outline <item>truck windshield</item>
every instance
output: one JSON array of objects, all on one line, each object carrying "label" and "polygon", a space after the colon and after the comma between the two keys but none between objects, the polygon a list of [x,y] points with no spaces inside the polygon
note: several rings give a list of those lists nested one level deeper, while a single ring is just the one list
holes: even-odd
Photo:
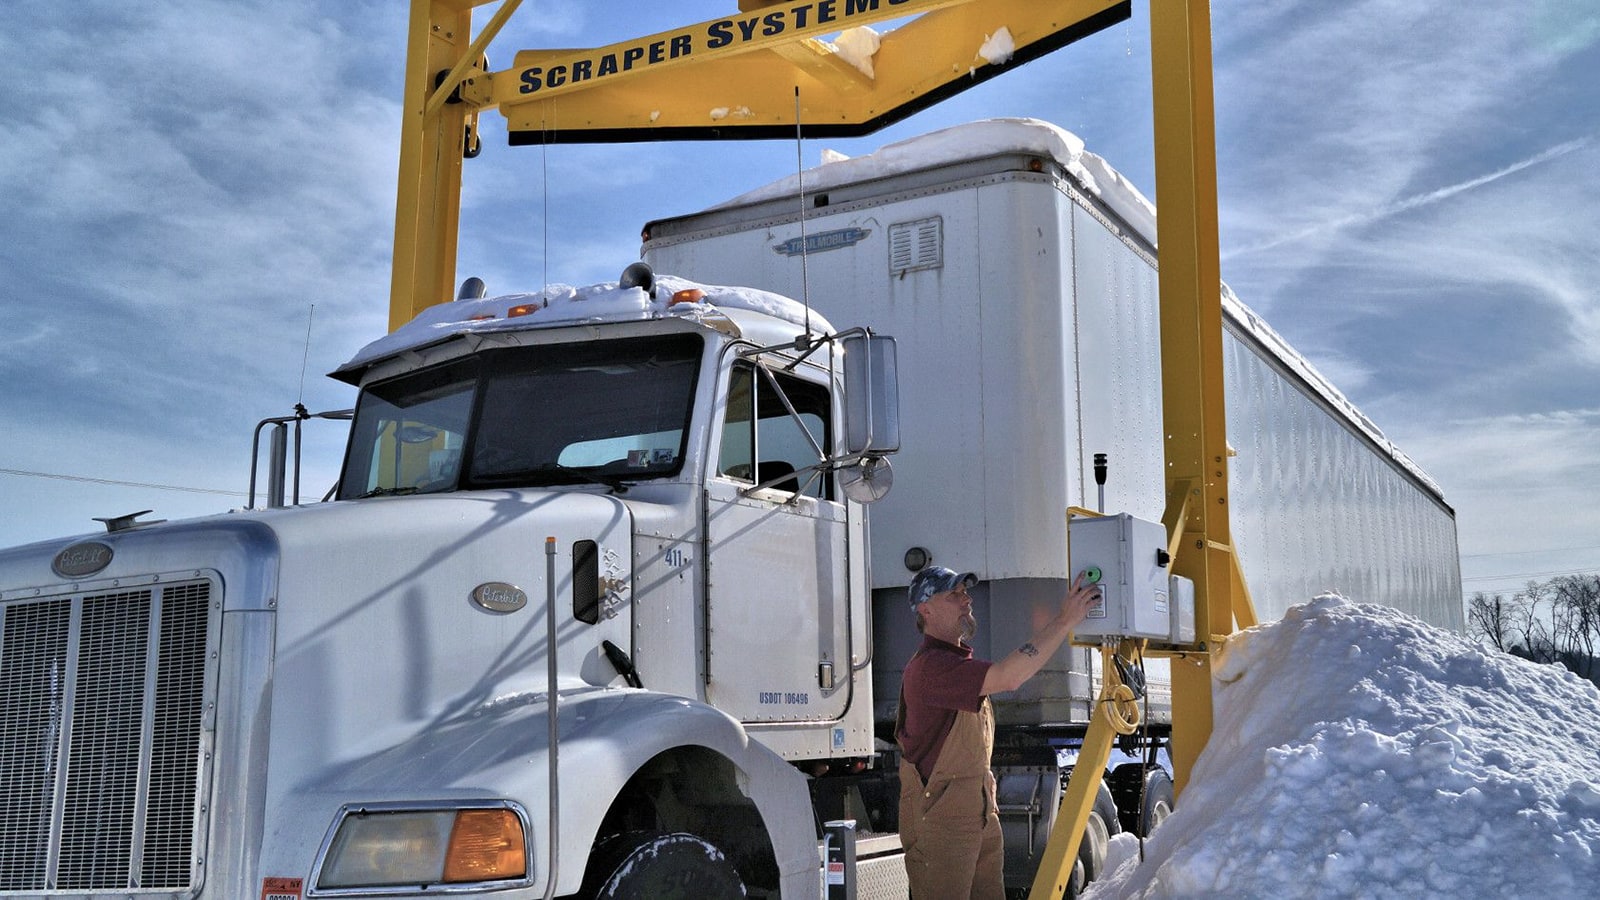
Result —
[{"label": "truck windshield", "polygon": [[611,485],[677,474],[687,449],[688,427],[703,342],[695,335],[672,336],[497,349],[366,387],[358,400],[339,496],[344,499],[477,488],[533,486],[595,482]]}]

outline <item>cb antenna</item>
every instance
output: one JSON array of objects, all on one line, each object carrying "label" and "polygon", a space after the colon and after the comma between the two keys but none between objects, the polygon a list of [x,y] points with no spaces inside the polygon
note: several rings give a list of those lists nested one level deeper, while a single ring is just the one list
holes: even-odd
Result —
[{"label": "cb antenna", "polygon": [[806,239],[806,211],[803,175],[804,169],[802,143],[803,136],[802,127],[800,90],[797,83],[794,88],[795,107],[797,170],[797,179],[799,202],[799,223],[802,278],[802,300],[805,311],[805,334],[808,341],[811,330],[811,313],[809,303],[808,271],[807,267],[808,249]]},{"label": "cb antenna", "polygon": [[308,315],[308,319],[299,386],[297,397],[297,407],[303,402],[303,397],[305,378],[308,362],[313,320],[314,316],[315,304],[311,303]]},{"label": "cb antenna", "polygon": [[549,106],[548,118],[541,118],[542,139],[540,149],[541,205],[541,292],[545,297],[543,302],[548,303],[549,280],[548,275],[549,245],[549,196],[548,173],[548,148],[553,139],[553,121],[555,114],[555,107],[553,101]]}]

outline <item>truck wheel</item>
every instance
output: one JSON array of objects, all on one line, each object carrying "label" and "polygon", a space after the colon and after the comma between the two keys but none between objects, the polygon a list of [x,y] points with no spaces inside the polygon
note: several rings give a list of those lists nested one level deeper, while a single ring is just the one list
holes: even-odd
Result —
[{"label": "truck wheel", "polygon": [[727,900],[746,897],[745,888],[736,869],[715,846],[699,837],[688,833],[663,834],[644,832],[629,832],[608,837],[595,844],[579,896],[588,900]]},{"label": "truck wheel", "polygon": [[1090,882],[1102,876],[1105,870],[1110,837],[1121,832],[1115,801],[1105,781],[1101,780],[1097,787],[1097,791],[1067,886],[1066,897],[1077,897]]},{"label": "truck wheel", "polygon": [[1136,763],[1129,763],[1117,767],[1110,775],[1111,790],[1115,798],[1122,827],[1125,832],[1146,836],[1171,813],[1175,804],[1175,791],[1170,775],[1158,766],[1147,766]]}]

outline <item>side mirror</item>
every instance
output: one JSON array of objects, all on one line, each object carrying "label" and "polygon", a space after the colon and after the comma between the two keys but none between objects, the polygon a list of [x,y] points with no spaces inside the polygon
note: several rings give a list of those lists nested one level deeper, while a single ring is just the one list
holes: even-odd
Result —
[{"label": "side mirror", "polygon": [[855,503],[868,504],[883,498],[889,491],[893,483],[892,468],[887,458],[876,456],[868,456],[837,470],[840,485],[846,497]]},{"label": "side mirror", "polygon": [[899,451],[898,395],[895,342],[893,337],[875,335],[863,331],[843,338],[845,429],[846,454],[854,456],[882,456]]}]

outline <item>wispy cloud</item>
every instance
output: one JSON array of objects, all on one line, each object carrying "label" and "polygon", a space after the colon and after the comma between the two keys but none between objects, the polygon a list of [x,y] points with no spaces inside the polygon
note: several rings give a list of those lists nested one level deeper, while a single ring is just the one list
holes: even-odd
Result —
[{"label": "wispy cloud", "polygon": [[[302,0],[177,0],[152,6],[117,0],[82,0],[66,18],[51,4],[17,4],[0,38],[0,189],[9,213],[0,227],[0,330],[0,417],[12,430],[0,467],[147,483],[236,489],[248,472],[245,445],[256,418],[285,411],[297,394],[308,307],[318,304],[309,370],[328,371],[385,328],[407,4]],[[1213,4],[1224,277],[1447,488],[1467,551],[1575,546],[1564,534],[1600,531],[1600,506],[1571,500],[1597,494],[1600,427],[1592,398],[1600,395],[1600,139],[1600,102],[1593,88],[1600,10],[1591,0],[1422,4],[1406,0],[1234,0]],[[468,170],[459,268],[504,291],[616,276],[646,219],[692,211],[793,171],[794,148],[781,142],[508,149],[497,131]],[[879,135],[837,143],[850,154],[964,119],[1030,114],[1070,127],[1152,194],[1146,21],[1136,6],[1134,20],[931,109]],[[509,67],[514,49],[605,44],[728,13],[729,0],[667,4],[528,0],[490,50],[493,68]],[[159,516],[198,511],[184,493],[148,497],[105,485],[93,515],[157,506]],[[67,511],[76,531],[88,518],[32,479],[5,476],[4,502]],[[0,545],[67,529],[44,514],[21,523],[0,517]],[[346,405],[349,389],[309,379],[308,406]]]},{"label": "wispy cloud", "polygon": [[[1540,580],[1553,574],[1600,567],[1600,544],[1586,538],[1600,533],[1600,506],[1589,501],[1600,493],[1600,410],[1590,407],[1485,417],[1453,418],[1443,422],[1404,421],[1389,430],[1390,435],[1425,465],[1456,509],[1461,552],[1476,559],[1463,567],[1463,574],[1474,577],[1467,590],[1515,590],[1536,571]],[[1541,553],[1536,566],[1506,556]]]},{"label": "wispy cloud", "polygon": [[1488,174],[1429,191],[1391,201],[1368,211],[1348,214],[1289,233],[1247,245],[1232,247],[1222,254],[1222,261],[1228,262],[1247,255],[1274,250],[1289,244],[1301,243],[1309,238],[1329,235],[1356,227],[1369,225],[1390,217],[1422,208],[1441,202],[1589,146],[1591,141],[1586,137],[1559,144]]},{"label": "wispy cloud", "polygon": [[[1273,294],[1308,268],[1332,262],[1343,249],[1339,239],[1352,229],[1446,197],[1450,189],[1472,190],[1474,180],[1512,175],[1515,165],[1538,165],[1544,152],[1571,153],[1574,141],[1507,154],[1519,136],[1504,126],[1534,114],[1541,83],[1585,44],[1556,45],[1536,38],[1527,9],[1488,3],[1427,5],[1388,0],[1367,0],[1346,4],[1260,2],[1217,8],[1217,106],[1227,260],[1259,270],[1255,288]],[[1478,161],[1495,156],[1520,162],[1483,167]],[[1269,311],[1272,299],[1256,297]],[[1560,125],[1548,134],[1561,138]]]}]

